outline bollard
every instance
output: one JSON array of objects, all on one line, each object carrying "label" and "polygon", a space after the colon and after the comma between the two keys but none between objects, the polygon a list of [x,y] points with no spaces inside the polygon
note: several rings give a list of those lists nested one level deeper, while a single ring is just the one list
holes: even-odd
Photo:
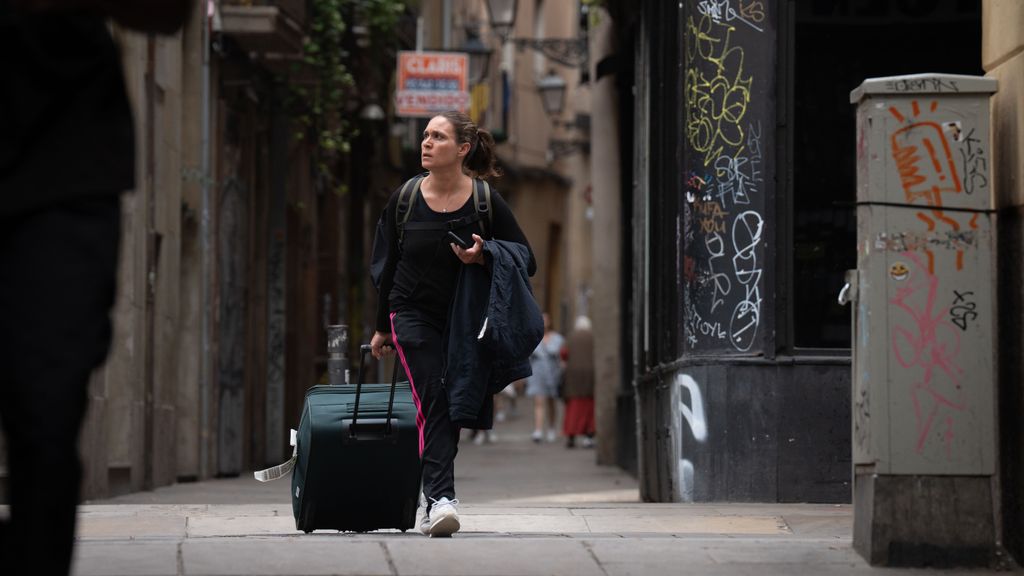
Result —
[{"label": "bollard", "polygon": [[328,355],[328,381],[329,385],[339,385],[348,383],[348,377],[349,361],[347,356],[348,342],[348,329],[347,325],[329,325],[327,328],[328,337],[327,341]]}]

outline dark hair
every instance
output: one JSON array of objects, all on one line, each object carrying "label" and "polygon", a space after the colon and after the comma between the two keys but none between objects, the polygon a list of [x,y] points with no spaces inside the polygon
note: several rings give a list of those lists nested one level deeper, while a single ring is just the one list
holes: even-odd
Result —
[{"label": "dark hair", "polygon": [[486,179],[500,176],[501,172],[496,165],[495,142],[492,135],[486,130],[479,128],[467,114],[458,111],[450,110],[436,115],[444,118],[450,122],[454,129],[456,142],[460,145],[464,143],[470,143],[470,150],[463,160],[463,166],[472,177]]}]

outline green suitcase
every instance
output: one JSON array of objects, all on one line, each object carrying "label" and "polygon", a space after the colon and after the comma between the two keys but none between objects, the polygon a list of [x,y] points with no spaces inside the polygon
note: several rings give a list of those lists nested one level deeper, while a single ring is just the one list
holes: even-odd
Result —
[{"label": "green suitcase", "polygon": [[317,385],[307,391],[296,440],[296,457],[292,479],[292,499],[296,528],[308,533],[316,529],[330,529],[361,532],[379,529],[394,528],[404,531],[414,526],[421,485],[421,471],[417,409],[409,382],[397,382],[398,369],[397,362],[391,384],[362,383],[368,345],[361,348],[361,367],[356,385]]}]

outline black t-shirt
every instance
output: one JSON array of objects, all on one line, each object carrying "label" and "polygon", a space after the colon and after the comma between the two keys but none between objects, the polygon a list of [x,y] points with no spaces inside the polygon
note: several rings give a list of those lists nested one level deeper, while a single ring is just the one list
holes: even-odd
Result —
[{"label": "black t-shirt", "polygon": [[[386,236],[393,242],[388,251],[389,257],[380,282],[376,330],[387,333],[391,332],[389,312],[410,308],[417,310],[440,330],[446,325],[448,312],[462,262],[453,252],[445,230],[421,230],[410,227],[405,230],[400,253],[393,245],[397,240],[395,213],[399,190],[392,195],[383,216]],[[473,195],[456,211],[445,213],[433,211],[419,192],[410,209],[408,222],[432,222],[445,223],[462,219],[464,223],[452,230],[468,242],[472,242],[472,234],[483,235],[479,222],[468,222],[476,212]],[[519,226],[510,208],[497,191],[491,191],[492,224],[481,214],[490,238],[517,242],[529,247],[529,243]],[[528,273],[533,275],[536,265],[531,249]]]},{"label": "black t-shirt", "polygon": [[0,0],[0,67],[4,74],[0,90],[0,216],[17,215],[74,197],[102,194],[116,194],[134,187],[134,136],[131,113],[125,89],[119,52],[102,17],[84,14],[26,14],[11,8],[6,0]]}]

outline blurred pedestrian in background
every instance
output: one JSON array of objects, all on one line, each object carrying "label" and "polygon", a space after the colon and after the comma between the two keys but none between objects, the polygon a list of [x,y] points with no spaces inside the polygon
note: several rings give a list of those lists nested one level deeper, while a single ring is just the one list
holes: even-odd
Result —
[{"label": "blurred pedestrian in background", "polygon": [[108,29],[107,17],[126,27],[148,32],[173,33],[188,19],[191,0],[0,0],[0,62],[5,76],[0,85],[0,287],[0,412],[8,453],[10,518],[0,522],[0,565],[4,571],[50,575],[67,574],[71,564],[82,473],[77,441],[86,411],[89,377],[105,360],[111,340],[110,308],[114,305],[121,221],[120,193],[134,188],[134,129],[122,71],[120,52]]},{"label": "blurred pedestrian in background", "polygon": [[553,329],[549,314],[543,313],[545,330],[544,337],[530,357],[533,374],[527,378],[526,394],[534,398],[534,419],[535,427],[531,437],[534,442],[539,443],[545,439],[545,423],[547,428],[546,440],[553,443],[557,437],[556,429],[558,389],[563,374],[564,366],[560,356],[565,343],[563,336]]},{"label": "blurred pedestrian in background", "polygon": [[576,445],[576,437],[581,435],[580,446],[587,448],[592,447],[595,430],[594,399],[594,367],[593,336],[591,322],[587,316],[578,316],[573,331],[568,338],[567,347],[567,359],[563,397],[565,405],[563,432],[567,439],[566,444],[570,449]]}]

